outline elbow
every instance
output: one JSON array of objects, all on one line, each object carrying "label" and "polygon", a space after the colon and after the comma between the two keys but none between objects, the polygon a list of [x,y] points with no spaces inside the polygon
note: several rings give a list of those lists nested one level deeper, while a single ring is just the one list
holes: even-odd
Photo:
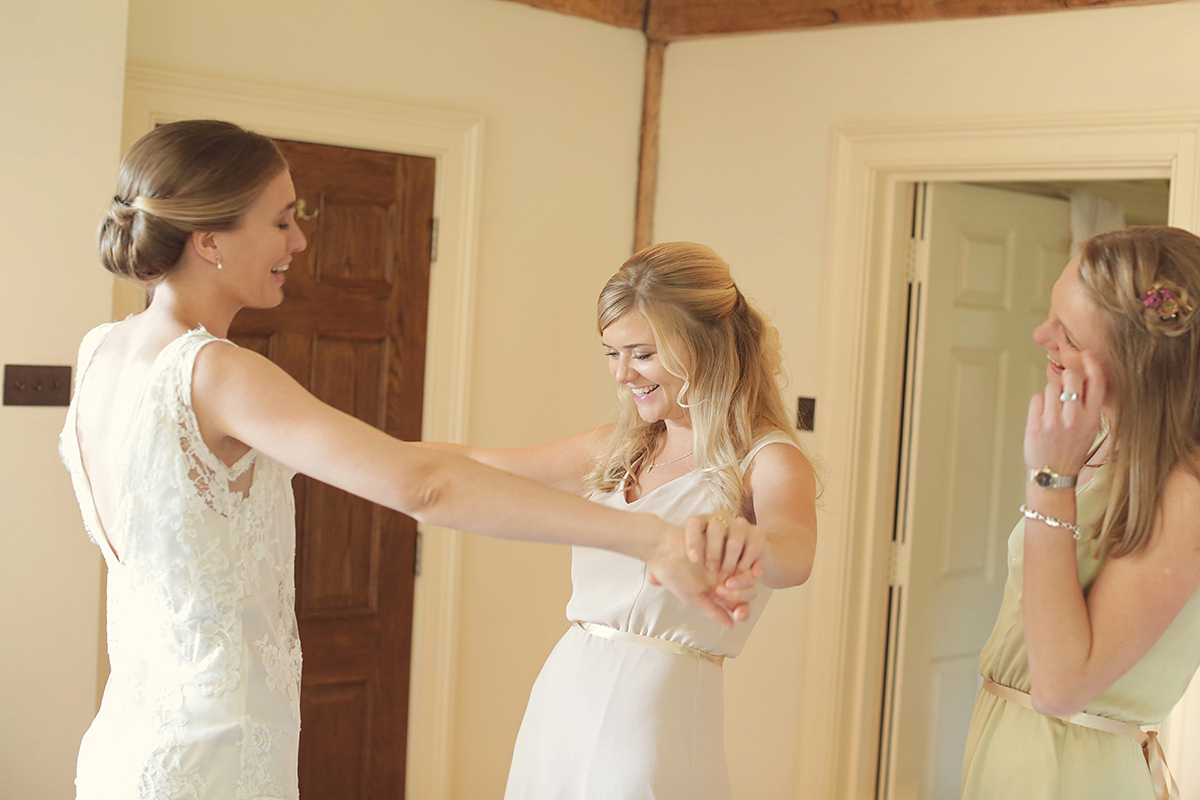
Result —
[{"label": "elbow", "polygon": [[1062,717],[1069,716],[1082,710],[1086,704],[1086,699],[1080,696],[1078,692],[1060,682],[1049,680],[1036,680],[1032,682],[1030,694],[1033,709],[1042,715],[1056,717]]},{"label": "elbow", "polygon": [[446,499],[452,492],[451,487],[452,477],[447,469],[439,465],[428,468],[419,478],[399,487],[401,495],[396,509],[421,522],[438,526],[447,522],[445,513]]},{"label": "elbow", "polygon": [[812,569],[812,558],[796,564],[784,574],[780,576],[779,585],[769,588],[789,588],[802,585],[808,580],[811,575]]},{"label": "elbow", "polygon": [[760,581],[764,586],[773,589],[783,589],[803,585],[811,576],[814,561],[812,550],[797,554],[785,564],[776,563],[771,567],[765,568]]}]

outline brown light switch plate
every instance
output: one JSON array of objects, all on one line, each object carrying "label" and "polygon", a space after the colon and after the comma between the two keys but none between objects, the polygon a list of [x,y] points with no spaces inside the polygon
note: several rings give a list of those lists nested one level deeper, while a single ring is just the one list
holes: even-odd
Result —
[{"label": "brown light switch plate", "polygon": [[815,422],[815,410],[816,398],[804,397],[799,397],[797,404],[797,429],[803,431],[813,431]]},{"label": "brown light switch plate", "polygon": [[71,379],[71,366],[15,365],[9,364],[4,367],[4,383],[3,404],[7,406],[23,405],[50,406],[68,406],[70,401]]}]

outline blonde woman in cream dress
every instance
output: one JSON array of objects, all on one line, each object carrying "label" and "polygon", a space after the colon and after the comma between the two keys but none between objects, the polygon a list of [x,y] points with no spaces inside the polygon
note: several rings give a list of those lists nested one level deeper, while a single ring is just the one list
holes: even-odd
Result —
[{"label": "blonde woman in cream dress", "polygon": [[[975,706],[964,758],[963,800],[1148,800],[1178,797],[1154,736],[1141,730],[1164,719],[1186,689],[1200,661],[1200,351],[1200,238],[1177,228],[1131,228],[1091,238],[1053,286],[1049,317],[1033,334],[1049,358],[1046,390],[1032,399],[1024,442],[1029,476],[1022,519],[1009,539],[1009,576],[997,624],[981,655],[982,687]],[[1100,433],[1102,416],[1108,418],[1108,432]]]},{"label": "blonde woman in cream dress", "polygon": [[599,298],[598,321],[602,351],[617,384],[621,407],[619,422],[553,444],[518,450],[466,452],[478,460],[588,497],[603,507],[654,514],[676,524],[703,520],[687,527],[691,553],[726,580],[717,589],[727,601],[741,600],[747,583],[736,574],[749,568],[762,586],[734,629],[723,628],[676,601],[636,559],[587,547],[574,547],[572,565],[573,594],[565,610],[572,625],[553,650],[534,685],[515,748],[505,796],[509,800],[715,800],[731,797],[723,743],[722,661],[739,655],[772,590],[802,584],[810,574],[816,538],[814,470],[790,430],[777,383],[780,357],[775,333],[735,286],[726,264],[706,246],[667,242],[636,253],[607,284]]}]

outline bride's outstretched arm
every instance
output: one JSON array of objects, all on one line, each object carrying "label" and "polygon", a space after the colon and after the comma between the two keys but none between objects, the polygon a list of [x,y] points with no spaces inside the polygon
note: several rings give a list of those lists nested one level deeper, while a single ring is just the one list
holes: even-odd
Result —
[{"label": "bride's outstretched arm", "polygon": [[685,602],[726,625],[733,624],[730,615],[714,598],[715,578],[701,566],[687,561],[681,530],[651,515],[621,512],[455,455],[400,441],[318,400],[277,366],[256,353],[217,341],[199,351],[193,378],[193,404],[202,435],[211,448],[229,449],[230,442],[239,442],[316,479],[431,524],[503,538],[590,546],[623,553],[646,561],[654,575]]}]

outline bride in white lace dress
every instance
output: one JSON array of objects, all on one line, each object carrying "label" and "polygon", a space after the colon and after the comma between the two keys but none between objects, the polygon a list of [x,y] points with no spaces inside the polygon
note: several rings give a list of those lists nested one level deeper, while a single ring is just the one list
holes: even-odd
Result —
[{"label": "bride in white lace dress", "polygon": [[644,559],[652,573],[686,601],[725,625],[754,590],[717,597],[713,575],[687,561],[682,530],[647,514],[626,515],[449,454],[418,449],[319,402],[271,362],[222,338],[241,307],[272,307],[281,302],[288,263],[306,243],[293,218],[295,194],[285,162],[272,141],[225,122],[189,121],[162,125],[136,143],[122,162],[117,195],[101,228],[101,259],[110,272],[154,288],[147,311],[88,333],[81,347],[75,390],[60,443],[87,527],[108,563],[108,644],[112,670],[99,713],[80,746],[77,781],[78,800],[254,800],[296,797],[301,655],[294,610],[294,509],[290,479],[298,471],[430,523],[502,537],[589,545]]}]

